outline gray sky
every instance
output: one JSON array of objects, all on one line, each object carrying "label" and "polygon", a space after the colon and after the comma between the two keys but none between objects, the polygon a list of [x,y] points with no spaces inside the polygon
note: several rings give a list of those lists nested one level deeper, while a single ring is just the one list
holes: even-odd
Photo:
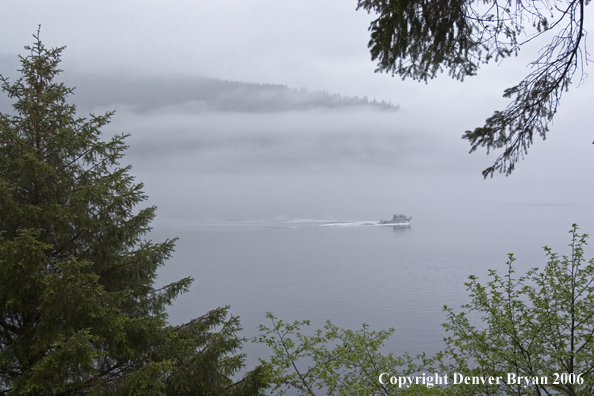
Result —
[{"label": "gray sky", "polygon": [[395,102],[419,100],[425,103],[433,97],[444,98],[445,92],[453,88],[460,90],[460,99],[466,99],[469,93],[476,94],[478,85],[486,101],[501,97],[501,84],[507,86],[516,82],[525,72],[526,60],[507,62],[492,73],[482,70],[483,78],[469,79],[464,86],[450,82],[447,77],[432,82],[430,88],[413,82],[403,83],[386,75],[374,74],[375,65],[371,62],[367,46],[369,35],[367,29],[372,16],[363,11],[355,11],[356,1],[330,0],[274,1],[266,0],[173,1],[169,2],[153,1],[109,0],[98,2],[24,0],[7,4],[0,18],[2,35],[0,41],[2,53],[22,53],[22,46],[31,42],[31,33],[35,32],[38,24],[42,24],[42,37],[47,44],[69,46],[64,61],[70,71],[77,71],[152,76],[202,76],[251,82],[285,84],[295,88],[307,87],[311,90],[326,90],[347,95],[371,96]]},{"label": "gray sky", "polygon": [[[127,160],[144,183],[151,198],[167,214],[201,201],[199,217],[222,216],[234,207],[237,193],[252,203],[239,210],[254,216],[324,214],[331,201],[336,211],[329,216],[368,216],[407,208],[388,206],[395,198],[420,211],[419,195],[428,206],[441,195],[450,194],[452,200],[585,203],[593,201],[592,168],[594,164],[593,98],[592,79],[587,79],[578,90],[575,85],[565,95],[546,142],[537,142],[511,177],[484,181],[479,173],[495,159],[481,152],[468,156],[468,144],[460,139],[463,132],[481,125],[494,110],[504,108],[508,102],[501,97],[503,89],[516,84],[528,71],[526,65],[539,46],[523,50],[519,58],[482,68],[477,76],[460,83],[444,75],[426,84],[375,73],[367,47],[370,14],[355,10],[355,1],[333,0],[274,1],[270,0],[162,1],[105,0],[100,2],[24,0],[5,4],[0,19],[0,74],[14,75],[14,58],[30,45],[38,24],[42,25],[41,38],[47,46],[68,46],[63,55],[64,80],[78,87],[73,101],[84,111],[119,110],[107,131],[132,133]],[[355,96],[401,105],[398,111],[384,111],[377,105],[351,106]],[[171,191],[184,187],[195,195],[172,198]],[[317,202],[303,202],[299,194],[321,193]],[[366,202],[375,202],[373,210],[364,207]],[[390,184],[375,191],[374,185]]]}]

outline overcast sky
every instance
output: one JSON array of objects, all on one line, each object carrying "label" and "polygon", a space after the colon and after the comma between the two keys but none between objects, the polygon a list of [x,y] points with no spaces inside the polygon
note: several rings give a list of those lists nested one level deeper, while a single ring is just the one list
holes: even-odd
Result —
[{"label": "overcast sky", "polygon": [[517,82],[525,73],[526,59],[511,60],[500,67],[490,67],[481,72],[482,77],[470,79],[463,85],[451,81],[447,76],[431,82],[430,86],[413,82],[403,82],[384,74],[374,74],[375,65],[371,62],[367,46],[369,38],[368,25],[374,17],[361,10],[355,11],[356,1],[331,0],[274,1],[270,0],[171,1],[166,3],[159,1],[106,0],[101,2],[22,0],[4,5],[0,21],[2,53],[21,54],[23,45],[30,43],[38,24],[42,24],[42,38],[49,46],[66,45],[68,49],[64,58],[64,65],[71,72],[92,72],[150,76],[201,76],[250,82],[286,84],[294,88],[306,87],[311,90],[325,90],[349,95],[368,96],[399,103],[405,100],[411,105],[451,97],[451,89],[460,90],[455,97],[468,101],[461,106],[469,106],[480,93],[481,101],[498,102],[503,87]]},{"label": "overcast sky", "polygon": [[[76,86],[80,111],[118,110],[109,131],[131,133],[129,159],[153,199],[167,207],[164,191],[190,184],[205,197],[203,217],[235,202],[220,185],[238,184],[255,202],[246,212],[263,217],[292,211],[286,207],[296,203],[294,182],[308,191],[332,188],[337,193],[320,200],[320,207],[346,194],[356,182],[363,186],[392,180],[401,187],[405,182],[410,191],[404,201],[413,205],[419,195],[428,195],[436,180],[446,180],[445,186],[456,184],[471,199],[515,199],[522,202],[555,201],[570,203],[593,202],[592,171],[594,152],[594,116],[591,110],[594,97],[591,78],[565,94],[546,143],[538,140],[512,177],[483,182],[480,172],[495,158],[479,153],[468,156],[468,144],[460,139],[463,132],[481,125],[496,109],[504,109],[503,89],[518,83],[527,72],[526,66],[537,47],[525,49],[519,58],[483,68],[477,76],[460,83],[444,75],[426,84],[375,73],[368,49],[368,26],[373,16],[356,9],[356,1],[334,0],[275,1],[271,0],[163,1],[104,0],[100,2],[23,0],[3,4],[0,20],[0,74],[14,76],[16,54],[25,54],[22,46],[31,44],[38,25],[42,24],[41,39],[48,46],[68,46],[63,55],[64,80]],[[359,192],[354,204],[345,204],[344,212],[352,213],[371,197]],[[383,106],[363,103],[374,99],[400,106],[398,111],[387,111]],[[269,197],[268,210],[255,210],[264,195]],[[177,181],[158,172],[187,174]],[[295,177],[283,188],[278,178],[285,180]],[[380,178],[373,182],[365,174]],[[391,207],[385,211],[405,210]]]}]

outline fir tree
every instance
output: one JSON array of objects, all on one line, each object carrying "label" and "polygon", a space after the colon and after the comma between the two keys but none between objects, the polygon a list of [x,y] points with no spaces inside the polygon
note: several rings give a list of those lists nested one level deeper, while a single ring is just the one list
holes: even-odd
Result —
[{"label": "fir tree", "polygon": [[137,208],[147,198],[129,173],[129,168],[118,165],[125,149],[124,134],[101,140],[101,128],[110,122],[111,113],[86,119],[75,116],[76,107],[66,101],[73,90],[53,80],[61,72],[58,68],[63,48],[46,49],[40,40],[38,31],[28,57],[20,57],[22,76],[12,84],[1,75],[2,89],[14,102],[11,114],[0,114],[0,395],[258,395],[265,385],[261,368],[249,373],[239,382],[230,379],[243,365],[243,355],[232,355],[242,345],[238,317],[227,318],[227,308],[220,308],[180,326],[172,326],[167,323],[166,307],[182,292],[187,291],[192,280],[187,278],[155,290],[156,270],[171,256],[175,240],[158,243],[143,240],[155,215],[155,207]]}]

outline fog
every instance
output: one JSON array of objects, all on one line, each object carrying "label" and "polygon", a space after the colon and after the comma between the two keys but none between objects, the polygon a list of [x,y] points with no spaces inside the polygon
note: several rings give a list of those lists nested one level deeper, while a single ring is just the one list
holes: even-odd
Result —
[{"label": "fog", "polygon": [[[589,175],[592,168],[591,142],[583,121],[587,114],[575,112],[557,122],[556,128],[574,130],[574,134],[553,134],[545,143],[538,140],[510,178],[500,175],[484,181],[480,172],[495,159],[482,153],[468,154],[468,143],[460,139],[462,120],[451,119],[446,126],[442,108],[411,108],[405,103],[388,111],[383,107],[366,102],[354,106],[347,96],[330,106],[323,100],[311,101],[304,107],[303,91],[283,88],[284,103],[267,109],[263,101],[257,107],[217,108],[222,91],[229,93],[228,83],[210,85],[216,88],[207,95],[202,92],[199,107],[187,87],[174,81],[168,88],[170,94],[145,96],[152,88],[129,92],[127,97],[78,93],[71,100],[82,99],[78,110],[98,112],[117,109],[111,124],[105,130],[105,137],[118,133],[130,134],[128,151],[121,165],[132,165],[132,173],[143,183],[150,198],[148,202],[159,207],[156,226],[170,228],[189,227],[196,221],[219,219],[277,219],[293,218],[341,220],[371,220],[385,217],[396,211],[414,214],[432,211],[462,211],[475,204],[514,205],[532,204],[555,205],[583,205],[590,207],[594,189]],[[233,103],[245,103],[270,91],[270,86],[246,85],[250,89],[235,89]],[[150,109],[133,106],[136,91],[139,103],[150,103]],[[332,99],[332,95],[325,94],[317,98]],[[174,94],[177,86],[181,94]]]},{"label": "fog", "polygon": [[[519,163],[511,178],[500,175],[484,180],[480,172],[493,163],[496,153],[486,156],[484,150],[468,155],[469,144],[461,138],[463,131],[482,125],[487,114],[507,101],[485,94],[493,75],[498,76],[495,68],[487,68],[484,78],[460,83],[442,80],[431,83],[434,88],[419,83],[413,91],[408,83],[392,103],[361,92],[360,96],[349,96],[337,91],[318,91],[290,85],[231,81],[201,76],[144,76],[124,73],[65,72],[58,78],[76,90],[68,101],[77,105],[79,116],[116,110],[111,122],[103,131],[103,139],[117,133],[130,134],[126,155],[121,165],[129,165],[149,196],[148,204],[158,206],[157,228],[189,227],[196,221],[239,218],[260,219],[293,218],[318,218],[334,220],[371,220],[388,217],[396,210],[415,215],[435,211],[461,211],[478,204],[509,205],[583,205],[585,216],[591,219],[594,190],[591,174],[594,163],[590,113],[583,108],[594,99],[587,86],[566,93],[546,141],[536,138],[525,159]],[[16,57],[3,54],[0,58],[1,73],[14,81],[18,64]],[[0,103],[3,112],[10,112],[10,100],[2,96]],[[567,224],[581,219],[567,219]]]}]

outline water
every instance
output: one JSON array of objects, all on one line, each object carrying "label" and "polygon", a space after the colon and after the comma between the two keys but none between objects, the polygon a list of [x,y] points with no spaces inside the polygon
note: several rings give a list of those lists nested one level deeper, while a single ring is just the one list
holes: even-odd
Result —
[{"label": "water", "polygon": [[[520,273],[532,267],[543,266],[546,261],[542,247],[546,244],[561,253],[567,253],[571,223],[579,219],[582,232],[594,231],[592,205],[480,205],[476,204],[433,208],[423,213],[405,213],[413,218],[409,227],[378,225],[376,219],[349,219],[340,221],[317,219],[191,221],[169,225],[152,233],[154,241],[175,236],[180,237],[174,257],[161,271],[159,283],[167,283],[191,275],[195,280],[191,291],[177,300],[170,310],[170,320],[175,323],[189,320],[219,306],[230,305],[232,314],[240,316],[246,337],[255,335],[259,324],[266,323],[265,313],[270,311],[285,321],[311,319],[314,327],[321,327],[327,318],[340,327],[357,329],[365,322],[373,329],[395,328],[396,332],[385,347],[389,352],[434,353],[443,347],[444,330],[440,325],[447,320],[442,306],[458,307],[469,301],[464,283],[471,273],[486,280],[488,269],[506,270],[507,253],[513,252],[518,259],[516,263]],[[248,365],[255,364],[255,356],[264,357],[269,353],[264,346],[246,345]]]},{"label": "water", "polygon": [[[469,156],[467,142],[460,140],[459,120],[444,120],[428,106],[423,114],[404,111],[391,114],[316,111],[267,114],[156,112],[152,114],[120,114],[117,130],[131,132],[130,151],[125,163],[134,164],[133,172],[145,185],[149,205],[159,206],[152,239],[180,236],[174,256],[160,272],[160,285],[191,275],[195,280],[190,292],[179,298],[169,312],[172,323],[185,322],[219,306],[230,305],[232,314],[240,316],[246,338],[255,335],[268,310],[285,321],[309,319],[317,329],[328,319],[340,327],[357,329],[365,322],[373,329],[397,329],[385,349],[398,354],[404,351],[434,353],[443,347],[444,304],[455,308],[469,301],[464,283],[472,273],[485,280],[489,269],[506,270],[507,253],[514,252],[519,273],[546,263],[542,246],[549,244],[555,251],[566,252],[571,224],[578,223],[584,232],[594,233],[591,137],[586,139],[588,122],[582,125],[557,123],[555,128],[573,133],[551,134],[546,143],[537,142],[509,179],[501,175],[485,181],[479,173],[495,159],[479,153]],[[413,217],[409,228],[371,225],[391,216],[396,211]],[[268,353],[265,347],[247,344],[248,366]],[[426,127],[428,120],[440,126]]]}]

